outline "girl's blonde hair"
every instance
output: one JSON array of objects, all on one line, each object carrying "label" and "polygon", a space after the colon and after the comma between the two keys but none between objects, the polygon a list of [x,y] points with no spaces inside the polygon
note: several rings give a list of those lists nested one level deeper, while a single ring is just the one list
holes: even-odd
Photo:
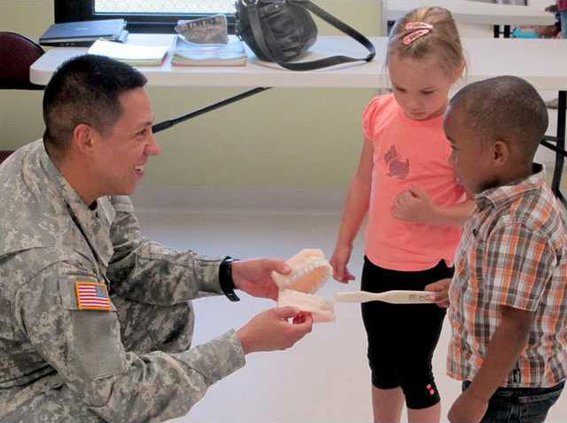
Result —
[{"label": "girl's blonde hair", "polygon": [[[432,57],[437,59],[438,63],[449,76],[466,64],[457,26],[449,10],[438,7],[423,7],[411,11],[397,21],[391,31],[389,37],[386,62],[387,66],[391,56],[396,55],[401,58],[423,59]],[[414,23],[425,24],[429,29],[424,30],[424,34],[413,39],[411,38],[420,28],[416,28]]]}]

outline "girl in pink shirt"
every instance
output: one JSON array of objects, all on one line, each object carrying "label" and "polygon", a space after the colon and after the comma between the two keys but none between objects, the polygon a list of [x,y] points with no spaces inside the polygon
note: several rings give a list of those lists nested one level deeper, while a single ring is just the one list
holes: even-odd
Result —
[{"label": "girl in pink shirt", "polygon": [[[347,266],[351,255],[353,242],[366,215],[368,219],[365,235],[365,260],[361,281],[361,289],[373,292],[393,290],[425,290],[429,284],[452,276],[453,257],[461,234],[460,227],[472,210],[472,202],[467,199],[450,163],[451,147],[443,132],[442,120],[448,101],[449,90],[463,73],[465,62],[456,25],[449,11],[436,7],[415,9],[398,21],[390,33],[387,56],[387,66],[394,93],[372,99],[363,114],[363,127],[365,138],[359,165],[351,182],[336,246],[331,260],[336,280],[346,283],[354,279]],[[440,400],[432,372],[431,359],[441,331],[445,310],[433,304],[419,305],[394,305],[376,302],[362,304],[362,314],[368,337],[368,357],[372,375],[372,397],[375,422],[399,422],[404,401],[408,409],[408,421],[413,422],[440,422]]]}]

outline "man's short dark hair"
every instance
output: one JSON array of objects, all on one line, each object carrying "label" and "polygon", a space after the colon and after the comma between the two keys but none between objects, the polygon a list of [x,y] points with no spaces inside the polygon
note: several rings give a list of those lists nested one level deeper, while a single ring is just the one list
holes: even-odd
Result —
[{"label": "man's short dark hair", "polygon": [[128,65],[106,57],[93,55],[84,55],[69,60],[60,66],[49,82],[45,90],[43,100],[43,115],[45,126],[44,141],[48,147],[52,147],[61,153],[65,150],[65,146],[71,138],[74,128],[81,123],[87,124],[104,134],[109,132],[122,115],[119,96],[125,92],[138,88],[144,87],[147,81],[146,77],[138,71]]},{"label": "man's short dark hair", "polygon": [[524,158],[531,161],[548,126],[548,115],[544,101],[533,86],[523,79],[512,76],[500,76],[469,84],[461,89],[450,101],[451,108],[460,111],[464,111],[464,121],[467,126],[482,138],[489,140],[503,140],[510,143],[512,147],[520,151]]}]

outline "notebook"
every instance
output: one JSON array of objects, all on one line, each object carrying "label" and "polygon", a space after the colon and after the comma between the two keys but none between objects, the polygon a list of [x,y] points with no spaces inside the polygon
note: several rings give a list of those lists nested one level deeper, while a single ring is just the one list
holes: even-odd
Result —
[{"label": "notebook", "polygon": [[172,60],[172,65],[191,66],[244,66],[247,61],[247,57],[243,42],[233,36],[229,36],[229,42],[225,44],[200,44],[188,42],[182,36],[177,36],[176,43]]},{"label": "notebook", "polygon": [[49,46],[89,46],[100,38],[113,41],[124,42],[129,32],[125,30],[126,23],[124,19],[110,19],[104,20],[83,21],[54,24],[39,38],[39,44]]},{"label": "notebook", "polygon": [[88,50],[89,54],[103,55],[129,64],[133,66],[160,66],[162,63],[170,47],[166,45],[143,45],[125,44],[103,40],[97,40]]}]

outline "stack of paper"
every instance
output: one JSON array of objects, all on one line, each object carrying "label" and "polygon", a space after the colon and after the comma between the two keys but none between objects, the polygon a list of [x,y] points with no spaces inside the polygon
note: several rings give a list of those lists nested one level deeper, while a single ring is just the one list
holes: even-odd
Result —
[{"label": "stack of paper", "polygon": [[124,44],[102,40],[98,40],[89,48],[88,53],[91,54],[107,56],[134,66],[160,66],[169,49],[169,46],[149,46],[128,44]]},{"label": "stack of paper", "polygon": [[188,42],[179,35],[177,39],[173,57],[172,64],[186,66],[244,66],[247,61],[247,57],[244,45],[239,39],[231,36],[228,43],[224,44],[200,44]]}]

